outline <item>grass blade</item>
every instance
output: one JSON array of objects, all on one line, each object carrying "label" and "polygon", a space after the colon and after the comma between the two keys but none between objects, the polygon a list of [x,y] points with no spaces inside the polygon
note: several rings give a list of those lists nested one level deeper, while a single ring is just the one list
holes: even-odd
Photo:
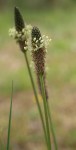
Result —
[{"label": "grass blade", "polygon": [[12,111],[12,105],[13,93],[13,80],[12,83],[12,88],[11,93],[10,106],[9,118],[8,129],[7,144],[6,150],[9,150],[10,142],[10,136],[11,124]]}]

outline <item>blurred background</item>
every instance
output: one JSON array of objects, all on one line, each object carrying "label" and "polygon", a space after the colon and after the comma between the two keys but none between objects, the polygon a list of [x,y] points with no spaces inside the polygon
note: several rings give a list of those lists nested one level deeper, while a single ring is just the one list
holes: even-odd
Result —
[{"label": "blurred background", "polygon": [[[0,0],[0,150],[4,150],[6,148],[7,136],[8,121],[9,113],[10,101],[11,89],[11,85],[12,79],[14,82],[14,88],[13,109],[12,118],[11,135],[11,139],[10,150],[44,150],[46,149],[43,132],[39,115],[38,111],[34,97],[30,81],[24,57],[15,41],[9,37],[8,32],[9,28],[14,27],[14,6],[18,7],[23,15],[26,23],[33,25],[38,26],[43,34],[48,35],[52,40],[48,49],[47,58],[47,64],[48,68],[47,77],[47,85],[49,96],[49,100],[52,117],[53,123],[55,129],[59,150],[76,150],[76,0],[21,0]],[[28,52],[29,62],[31,63],[30,55]],[[35,81],[36,79],[33,70],[32,70]],[[40,102],[42,106],[42,102],[40,98]]]}]

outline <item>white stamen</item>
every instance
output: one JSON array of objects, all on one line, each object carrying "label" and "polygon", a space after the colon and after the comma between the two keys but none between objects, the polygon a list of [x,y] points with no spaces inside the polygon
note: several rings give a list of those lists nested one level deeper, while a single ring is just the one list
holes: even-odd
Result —
[{"label": "white stamen", "polygon": [[25,50],[29,49],[28,48],[28,46],[24,47]]},{"label": "white stamen", "polygon": [[44,40],[42,40],[39,42],[43,43]]},{"label": "white stamen", "polygon": [[40,36],[39,40],[43,39],[41,38]]},{"label": "white stamen", "polygon": [[34,38],[33,41],[36,41],[36,38]]},{"label": "white stamen", "polygon": [[36,40],[36,43],[38,43],[38,40]]}]

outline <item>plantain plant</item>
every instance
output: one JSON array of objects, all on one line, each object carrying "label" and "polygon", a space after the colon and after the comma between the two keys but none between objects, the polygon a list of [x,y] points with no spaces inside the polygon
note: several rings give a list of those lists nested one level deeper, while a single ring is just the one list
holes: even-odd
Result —
[{"label": "plantain plant", "polygon": [[[52,146],[50,133],[52,133],[53,140],[54,142],[54,146],[55,150],[58,150],[56,138],[54,131],[53,125],[52,123],[51,114],[49,106],[49,98],[47,89],[46,84],[46,69],[45,65],[46,61],[47,47],[51,39],[48,38],[48,36],[42,35],[38,27],[33,27],[30,25],[25,24],[23,18],[18,8],[16,7],[15,6],[14,13],[15,28],[11,28],[9,31],[9,35],[13,37],[15,39],[19,46],[24,56],[26,63],[28,71],[32,86],[34,94],[36,101],[36,102],[40,116],[42,124],[44,135],[47,148],[47,150],[52,150]],[[42,97],[44,109],[44,111],[43,113],[42,108],[39,101],[38,95],[35,84],[31,70],[29,63],[29,60],[27,54],[29,52],[31,52],[32,59],[34,63],[36,76],[37,77],[37,81],[40,93]],[[9,147],[9,142],[8,145]],[[9,150],[8,148],[7,150]]]}]

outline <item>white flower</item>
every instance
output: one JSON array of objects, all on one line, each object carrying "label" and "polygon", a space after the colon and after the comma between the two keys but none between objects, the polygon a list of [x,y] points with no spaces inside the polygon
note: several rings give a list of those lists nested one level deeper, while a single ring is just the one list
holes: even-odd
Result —
[{"label": "white flower", "polygon": [[[31,34],[32,26],[30,25],[26,25],[26,27],[22,29],[23,30],[18,32],[15,28],[13,28],[9,29],[9,36],[13,37],[15,40],[20,41],[25,41],[25,45],[24,49],[26,50],[29,49],[29,51],[32,51],[31,44]],[[47,47],[51,41],[52,40],[48,38],[50,37],[43,35],[41,35],[43,36],[38,39],[37,40],[35,36],[33,39],[33,50],[36,51],[40,49],[41,48],[45,47],[46,53],[47,51]]]},{"label": "white flower", "polygon": [[27,50],[28,50],[28,46],[25,46],[24,49]]},{"label": "white flower", "polygon": [[21,30],[23,31],[19,31],[19,32],[15,30],[17,29],[13,28],[9,29],[9,36],[10,36],[16,39],[17,40],[23,40],[21,41],[28,39],[30,35],[32,27],[31,25],[26,25],[26,27]]},{"label": "white flower", "polygon": [[36,41],[36,37],[34,37],[33,41]]},{"label": "white flower", "polygon": [[40,36],[39,40],[43,39],[41,38]]},{"label": "white flower", "polygon": [[35,36],[33,39],[33,47],[34,45],[33,50],[35,51],[39,50],[41,48],[45,47],[47,53],[47,47],[51,41],[52,40],[48,38],[50,37],[44,35],[43,36],[39,38],[39,41],[37,38],[37,41]]},{"label": "white flower", "polygon": [[15,28],[10,28],[9,31],[9,36],[13,37],[14,38],[16,34],[16,32]]}]

